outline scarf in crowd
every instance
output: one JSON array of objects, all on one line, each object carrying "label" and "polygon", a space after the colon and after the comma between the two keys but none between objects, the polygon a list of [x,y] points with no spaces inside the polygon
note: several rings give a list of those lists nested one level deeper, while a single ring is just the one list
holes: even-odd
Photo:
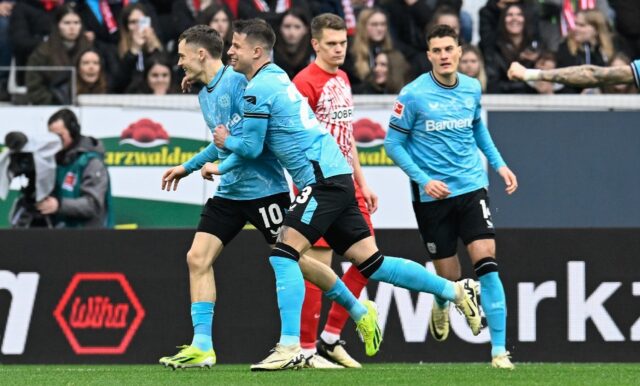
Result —
[{"label": "scarf in crowd", "polygon": [[583,10],[592,9],[596,8],[596,0],[564,0],[563,4],[561,22],[561,31],[563,36],[567,36],[568,33],[575,28],[575,15],[576,11]]},{"label": "scarf in crowd", "polygon": [[[292,0],[277,0],[276,6],[274,11],[277,13],[283,13],[287,11],[291,6]],[[265,0],[253,0],[254,5],[257,10],[261,12],[270,12],[271,8]]]},{"label": "scarf in crowd", "polygon": [[350,0],[342,0],[342,5],[344,14],[344,18],[347,29],[347,35],[352,37],[355,33],[356,23],[356,17]]},{"label": "scarf in crowd", "polygon": [[63,4],[65,0],[40,0],[40,2],[48,13],[50,11],[52,10],[58,6]]}]

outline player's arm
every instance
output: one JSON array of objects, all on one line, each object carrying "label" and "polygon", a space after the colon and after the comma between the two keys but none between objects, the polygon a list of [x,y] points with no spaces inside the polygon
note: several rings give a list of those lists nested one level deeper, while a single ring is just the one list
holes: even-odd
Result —
[{"label": "player's arm", "polygon": [[476,118],[473,124],[474,136],[477,146],[487,158],[491,166],[504,180],[506,187],[506,193],[511,194],[517,189],[518,185],[516,176],[508,167],[500,154],[491,137],[488,128],[480,116],[480,106],[478,103]]},{"label": "player's arm", "polygon": [[378,205],[378,197],[368,186],[362,170],[360,162],[357,148],[355,138],[351,134],[351,138],[353,161],[353,173],[354,179],[360,188],[370,213],[374,213],[377,209]]},{"label": "player's arm", "polygon": [[181,165],[170,168],[165,171],[162,176],[161,189],[166,191],[177,190],[179,182],[182,178],[187,176],[194,171],[199,169],[208,162],[215,162],[218,158],[218,153],[214,143],[210,143],[210,144],[190,159]]},{"label": "player's arm", "polygon": [[244,118],[242,135],[238,137],[229,135],[224,141],[225,148],[242,157],[251,159],[255,159],[263,152],[264,142],[268,125],[269,114],[258,114],[245,112]]},{"label": "player's arm", "polygon": [[426,185],[431,179],[413,160],[405,148],[405,144],[415,121],[415,117],[410,107],[410,101],[406,95],[401,94],[395,103],[394,108],[394,112],[391,117],[384,143],[385,148],[389,156],[409,177],[413,181],[417,183],[422,187]]},{"label": "player's arm", "polygon": [[546,81],[559,83],[579,88],[583,88],[596,87],[615,84],[627,84],[634,83],[634,78],[631,66],[602,67],[593,65],[587,65],[573,66],[548,70],[544,70],[528,69],[514,61],[509,68],[508,75],[511,80],[530,81]]}]

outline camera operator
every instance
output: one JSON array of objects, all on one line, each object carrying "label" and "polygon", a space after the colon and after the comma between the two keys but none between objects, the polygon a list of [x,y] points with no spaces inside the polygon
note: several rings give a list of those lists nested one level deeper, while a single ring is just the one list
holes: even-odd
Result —
[{"label": "camera operator", "polygon": [[60,136],[64,148],[56,154],[56,183],[53,195],[49,196],[37,203],[36,207],[42,215],[54,215],[57,227],[112,227],[110,183],[108,172],[103,160],[104,154],[104,147],[100,141],[92,137],[82,136],[79,123],[75,114],[70,109],[62,109],[53,114],[48,121],[48,127],[49,131]]}]

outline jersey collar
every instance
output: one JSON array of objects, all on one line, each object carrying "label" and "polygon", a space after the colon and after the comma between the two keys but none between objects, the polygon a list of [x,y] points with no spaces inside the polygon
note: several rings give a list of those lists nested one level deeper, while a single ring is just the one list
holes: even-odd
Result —
[{"label": "jersey collar", "polygon": [[456,76],[456,80],[455,84],[451,85],[451,86],[444,84],[437,80],[438,79],[434,76],[432,71],[430,71],[429,74],[435,84],[442,88],[447,89],[452,89],[456,88],[459,84],[459,76]]},{"label": "jersey collar", "polygon": [[269,60],[268,62],[264,63],[253,75],[251,78],[252,79],[254,79],[257,75],[257,74],[271,63]]},{"label": "jersey collar", "polygon": [[225,65],[222,70],[218,72],[218,73],[206,87],[208,93],[212,93],[215,88],[220,81],[223,75],[229,66]]}]

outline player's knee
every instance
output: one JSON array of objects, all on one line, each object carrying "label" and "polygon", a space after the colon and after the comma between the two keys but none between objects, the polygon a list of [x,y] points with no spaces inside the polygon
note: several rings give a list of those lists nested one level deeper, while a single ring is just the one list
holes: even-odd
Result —
[{"label": "player's knee", "polygon": [[192,249],[187,252],[187,263],[190,272],[199,272],[204,271],[209,269],[211,264],[209,258],[203,253],[196,250]]},{"label": "player's knee", "polygon": [[467,245],[468,252],[472,257],[475,256],[483,258],[488,256],[494,258],[495,258],[495,239],[480,239],[472,242]]}]

